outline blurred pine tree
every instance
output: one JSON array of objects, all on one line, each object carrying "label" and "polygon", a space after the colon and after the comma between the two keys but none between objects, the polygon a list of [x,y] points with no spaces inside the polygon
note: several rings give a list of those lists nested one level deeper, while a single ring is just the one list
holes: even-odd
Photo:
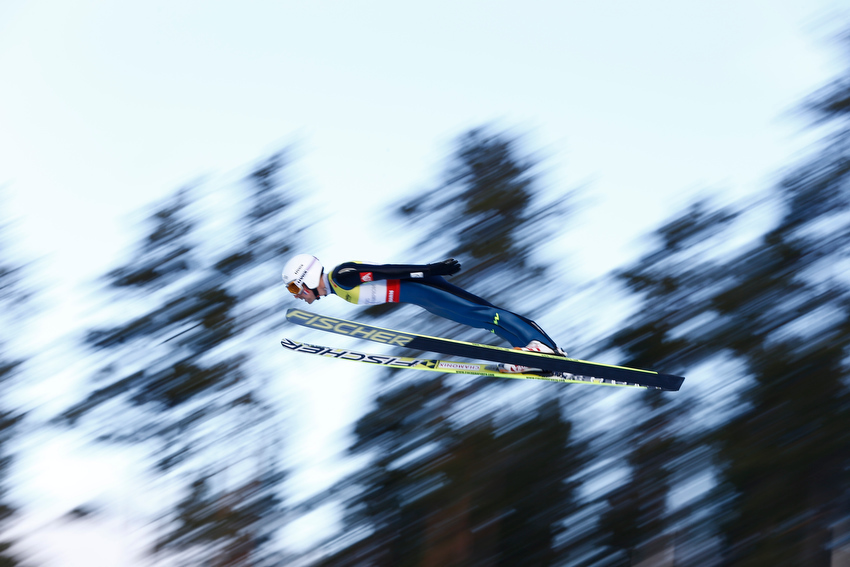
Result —
[{"label": "blurred pine tree", "polygon": [[[577,484],[570,479],[586,459],[583,446],[575,441],[570,423],[564,416],[559,403],[562,385],[536,383],[531,400],[527,389],[511,387],[509,381],[416,377],[389,372],[373,409],[358,421],[350,453],[369,458],[369,464],[343,483],[356,494],[348,499],[343,534],[364,534],[353,541],[344,535],[327,547],[339,549],[321,565],[551,565],[562,560],[562,520],[577,509]],[[486,298],[508,299],[519,285],[546,287],[546,267],[535,260],[535,248],[551,234],[553,216],[566,211],[560,203],[545,203],[534,172],[537,163],[519,151],[519,141],[507,135],[479,128],[460,137],[443,184],[401,206],[402,219],[427,235],[410,261],[425,261],[455,255],[465,266],[453,281]],[[458,327],[417,310],[413,317],[433,335],[458,336]],[[412,327],[404,307],[394,318],[399,329]]]},{"label": "blurred pine tree", "polygon": [[[256,166],[241,184],[241,198],[226,211],[237,219],[212,219],[199,188],[184,189],[167,199],[149,218],[149,230],[128,263],[111,271],[105,279],[113,294],[104,314],[114,324],[89,331],[86,341],[102,362],[92,393],[62,414],[64,422],[99,427],[101,440],[151,444],[157,472],[188,479],[185,498],[166,517],[155,550],[192,565],[278,564],[280,542],[272,541],[282,524],[283,505],[279,488],[285,476],[280,455],[281,416],[263,377],[263,365],[254,359],[256,339],[282,320],[271,275],[278,272],[282,254],[295,241],[299,224],[293,220],[291,190],[286,179],[287,154],[281,151]],[[224,228],[212,231],[202,229],[210,222]],[[213,196],[224,200],[224,187]]]}]

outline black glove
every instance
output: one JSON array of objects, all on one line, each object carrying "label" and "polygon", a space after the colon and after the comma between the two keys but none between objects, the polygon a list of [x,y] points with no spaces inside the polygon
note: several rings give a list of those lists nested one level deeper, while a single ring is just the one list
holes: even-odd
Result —
[{"label": "black glove", "polygon": [[452,258],[440,262],[428,265],[431,275],[438,276],[450,276],[456,274],[461,270],[461,266],[460,262]]}]

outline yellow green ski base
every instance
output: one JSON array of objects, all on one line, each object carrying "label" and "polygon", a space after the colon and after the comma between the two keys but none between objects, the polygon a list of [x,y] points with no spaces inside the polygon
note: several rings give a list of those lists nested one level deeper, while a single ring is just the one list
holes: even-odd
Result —
[{"label": "yellow green ski base", "polygon": [[529,373],[501,373],[496,365],[474,362],[460,362],[432,359],[401,357],[365,353],[344,349],[307,344],[285,338],[281,340],[282,346],[291,351],[331,358],[359,362],[393,368],[433,371],[444,373],[464,374],[502,378],[540,380],[554,382],[634,388],[655,389],[654,387],[634,383],[618,382],[613,380],[572,375],[565,373],[554,373],[548,375]]}]

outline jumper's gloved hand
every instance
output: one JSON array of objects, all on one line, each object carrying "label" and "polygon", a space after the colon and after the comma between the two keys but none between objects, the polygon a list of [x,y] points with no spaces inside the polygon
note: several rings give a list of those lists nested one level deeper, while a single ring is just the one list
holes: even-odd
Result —
[{"label": "jumper's gloved hand", "polygon": [[461,266],[460,262],[452,258],[450,258],[441,262],[430,264],[428,266],[432,275],[439,276],[450,276],[456,274],[461,270]]}]

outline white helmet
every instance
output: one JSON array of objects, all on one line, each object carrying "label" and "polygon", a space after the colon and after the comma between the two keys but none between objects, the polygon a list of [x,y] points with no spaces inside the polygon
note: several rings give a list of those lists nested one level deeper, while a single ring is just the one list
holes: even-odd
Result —
[{"label": "white helmet", "polygon": [[319,260],[314,256],[307,254],[299,254],[290,259],[285,265],[282,272],[282,278],[290,292],[297,294],[305,285],[308,289],[315,290],[319,285],[323,269]]}]

